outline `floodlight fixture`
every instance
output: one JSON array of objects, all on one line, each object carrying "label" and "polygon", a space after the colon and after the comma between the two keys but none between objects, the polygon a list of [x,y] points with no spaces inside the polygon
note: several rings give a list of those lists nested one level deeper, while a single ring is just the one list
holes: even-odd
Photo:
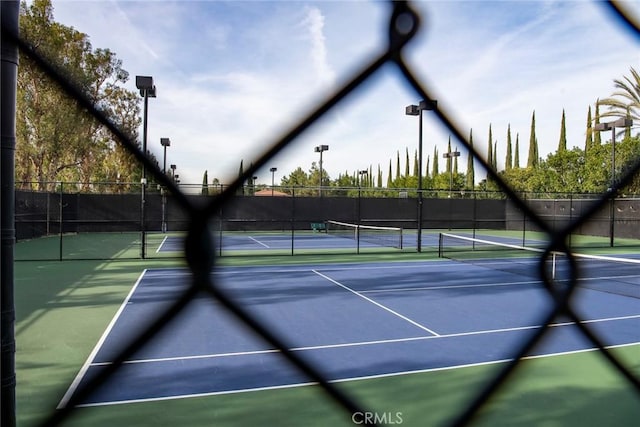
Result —
[{"label": "floodlight fixture", "polygon": [[416,116],[420,115],[420,110],[418,105],[410,105],[406,107],[405,112],[406,115]]},{"label": "floodlight fixture", "polygon": [[629,118],[621,118],[609,124],[612,127],[620,128],[624,128],[629,127],[633,125],[633,120]]},{"label": "floodlight fixture", "polygon": [[140,90],[140,95],[143,97],[156,97],[156,88],[153,82],[153,77],[149,76],[136,76],[136,88]]}]

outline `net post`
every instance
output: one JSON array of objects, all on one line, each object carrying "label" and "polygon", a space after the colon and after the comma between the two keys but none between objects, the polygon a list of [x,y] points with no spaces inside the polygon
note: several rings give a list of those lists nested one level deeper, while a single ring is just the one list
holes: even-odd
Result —
[{"label": "net post", "polygon": [[443,233],[439,233],[438,246],[438,257],[441,258],[443,257]]}]

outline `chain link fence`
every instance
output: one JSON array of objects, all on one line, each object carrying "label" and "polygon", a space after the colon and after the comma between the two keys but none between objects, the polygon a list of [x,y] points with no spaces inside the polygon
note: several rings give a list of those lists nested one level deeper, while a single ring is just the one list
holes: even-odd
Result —
[{"label": "chain link fence", "polygon": [[[280,335],[267,327],[245,307],[223,292],[209,272],[216,267],[216,258],[220,253],[210,239],[201,238],[217,220],[228,221],[219,229],[243,226],[225,215],[242,204],[237,199],[247,181],[275,155],[288,146],[335,106],[359,90],[384,67],[395,67],[398,76],[423,100],[434,99],[433,89],[417,77],[418,71],[405,60],[404,51],[421,27],[421,19],[407,2],[393,2],[390,6],[387,48],[361,67],[345,85],[277,140],[236,181],[209,198],[196,197],[186,193],[170,179],[113,123],[83,94],[65,74],[48,63],[27,40],[23,40],[3,27],[3,37],[15,41],[23,55],[29,56],[54,81],[118,139],[171,195],[166,218],[156,216],[166,207],[161,192],[148,194],[153,217],[147,218],[134,208],[124,211],[119,206],[126,205],[137,206],[140,200],[132,184],[133,193],[89,194],[65,192],[64,185],[53,184],[43,192],[19,190],[16,212],[20,240],[46,235],[62,236],[97,229],[113,233],[145,233],[151,230],[162,232],[163,222],[184,232],[184,259],[190,270],[190,285],[162,312],[153,314],[154,319],[149,328],[130,337],[114,360],[79,388],[63,407],[51,413],[42,425],[58,425],[73,417],[78,405],[121,369],[127,360],[142,349],[195,299],[205,296],[221,304],[272,347],[277,350],[311,382],[315,383],[348,415],[369,410],[344,388],[328,380],[318,367],[288,347]],[[475,160],[486,169],[490,178],[502,189],[503,200],[487,199],[500,204],[498,225],[477,228],[513,228],[523,232],[534,231],[544,236],[546,257],[549,251],[569,252],[569,237],[578,234],[601,234],[615,240],[616,232],[630,233],[637,229],[635,214],[638,209],[637,200],[614,200],[612,195],[630,182],[640,169],[640,159],[621,177],[613,191],[588,200],[562,198],[557,200],[526,198],[511,189],[469,142],[454,116],[440,107],[433,113],[456,139],[474,154]],[[605,347],[597,332],[587,324],[582,323],[574,307],[574,281],[568,288],[556,289],[548,277],[542,276],[553,303],[540,316],[542,326],[525,341],[513,348],[513,360],[500,366],[491,380],[480,388],[474,398],[455,415],[452,425],[468,425],[489,401],[504,389],[506,382],[521,366],[521,362],[549,332],[551,323],[560,318],[575,321],[584,338],[593,344],[629,386],[629,393],[640,395],[640,381],[630,366]],[[416,222],[415,198],[409,196],[392,201],[411,205],[406,209],[380,208],[386,199],[360,198],[341,199],[324,193],[324,203],[348,203],[348,207],[338,208],[350,219],[373,222],[401,221]],[[309,226],[310,222],[327,220],[327,214],[298,213],[301,207],[283,209],[296,214],[264,218],[265,226],[291,230]],[[458,208],[451,204],[451,210],[439,218],[422,218],[424,227],[457,226],[450,221],[465,221],[463,228],[476,228],[479,216],[454,218]],[[425,203],[473,203],[465,210],[474,209],[473,198],[430,199],[425,193]],[[64,258],[65,243],[62,237],[52,249],[53,258]],[[390,212],[407,212],[407,218],[385,218],[373,217],[386,209]],[[269,206],[257,207],[257,197],[246,201],[249,210],[268,211]],[[292,196],[291,203],[304,200]],[[310,205],[304,209],[315,211],[314,205]],[[179,223],[171,218],[180,214]],[[262,220],[256,216],[243,219]],[[598,231],[586,230],[594,226]],[[142,257],[145,249],[141,242]]]}]

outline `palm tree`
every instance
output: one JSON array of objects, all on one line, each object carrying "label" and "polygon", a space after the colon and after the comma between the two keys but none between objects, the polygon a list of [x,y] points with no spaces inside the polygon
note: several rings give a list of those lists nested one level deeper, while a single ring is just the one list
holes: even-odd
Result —
[{"label": "palm tree", "polygon": [[623,80],[617,79],[614,80],[614,85],[616,89],[613,93],[611,97],[599,100],[597,105],[603,105],[608,107],[608,111],[601,116],[604,117],[628,117],[636,121],[640,121],[640,75],[632,66],[630,69],[631,77],[625,76]]}]

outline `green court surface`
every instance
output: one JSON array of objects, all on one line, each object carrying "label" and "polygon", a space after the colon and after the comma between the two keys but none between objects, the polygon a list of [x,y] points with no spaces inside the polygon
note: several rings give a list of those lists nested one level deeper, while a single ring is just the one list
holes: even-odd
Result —
[{"label": "green court surface", "polygon": [[[18,424],[24,426],[38,425],[56,406],[144,269],[185,266],[180,258],[133,260],[116,259],[128,251],[139,250],[134,236],[108,243],[115,260],[22,261],[15,264],[17,405]],[[511,378],[482,410],[476,425],[487,426],[632,426],[640,417],[640,405],[637,392],[596,350],[524,360]],[[243,426],[266,425],[293,426],[354,426],[354,419],[325,396],[319,387],[311,385],[298,387],[191,398],[75,409],[66,425],[81,426],[147,425],[162,426]],[[353,395],[362,405],[393,423],[408,426],[449,425],[504,363],[498,362],[492,364],[343,382],[338,385]],[[231,266],[305,264],[345,262],[432,260],[437,254],[398,253],[394,254],[325,254],[286,256],[222,257],[218,263]],[[636,374],[640,376],[640,343],[611,350]],[[55,239],[47,238],[20,243],[16,249],[47,253]],[[107,243],[94,239],[78,242],[79,251],[104,250]]]}]

